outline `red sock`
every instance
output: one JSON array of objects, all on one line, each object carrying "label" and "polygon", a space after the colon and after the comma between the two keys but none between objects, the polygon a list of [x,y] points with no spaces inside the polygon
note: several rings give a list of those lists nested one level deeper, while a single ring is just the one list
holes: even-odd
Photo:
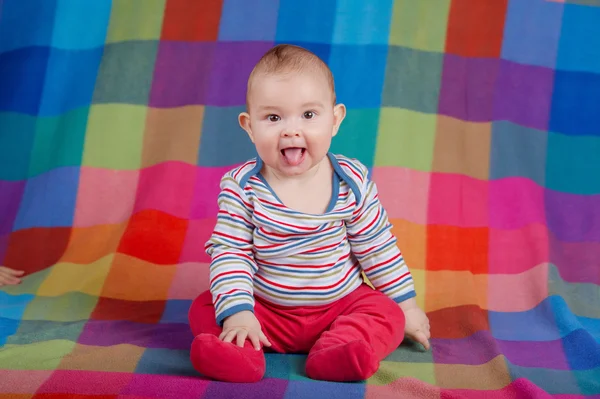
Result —
[{"label": "red sock", "polygon": [[359,339],[346,343],[320,349],[309,353],[306,364],[306,372],[308,377],[312,379],[329,381],[342,382],[362,381],[371,377],[377,370],[379,366],[379,362],[371,346],[363,340]]},{"label": "red sock", "polygon": [[247,383],[260,381],[264,375],[266,367],[265,362],[265,358],[262,350],[258,351],[254,349],[248,340],[243,349],[235,344],[221,341],[217,336],[210,334],[199,334],[193,341],[190,355],[192,364],[197,371],[206,377],[219,381],[230,382]]}]

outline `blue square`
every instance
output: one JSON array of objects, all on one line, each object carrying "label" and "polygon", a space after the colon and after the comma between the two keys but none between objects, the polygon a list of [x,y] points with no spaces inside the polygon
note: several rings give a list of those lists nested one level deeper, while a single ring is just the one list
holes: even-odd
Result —
[{"label": "blue square", "polygon": [[17,50],[6,53],[0,54],[0,111],[9,111],[34,115],[38,113],[44,83],[46,68],[49,56],[49,48],[43,47],[28,47],[26,48]]},{"label": "blue square", "polygon": [[315,54],[318,57],[325,63],[328,64],[329,62],[331,51],[331,44],[309,42],[289,41],[285,42],[275,42],[275,45],[280,44],[290,44],[299,46],[308,50]]},{"label": "blue square", "polygon": [[36,227],[64,227],[72,225],[79,179],[79,167],[61,167],[29,179],[27,183],[19,211],[14,226],[14,230]]},{"label": "blue square", "polygon": [[33,299],[34,295],[29,294],[13,295],[5,293],[0,290],[0,318],[17,320],[21,320],[27,306]]},{"label": "blue square", "polygon": [[87,49],[104,46],[107,30],[109,23],[112,4],[111,0],[83,1],[57,0],[56,13],[54,21],[54,29],[52,37],[52,46],[57,48],[66,49]]},{"label": "blue square", "polygon": [[275,38],[277,27],[279,0],[224,0],[221,13],[218,38],[223,41],[273,41]]},{"label": "blue square", "polygon": [[188,323],[188,314],[192,301],[190,300],[181,300],[169,299],[166,303],[160,323]]},{"label": "blue square", "polygon": [[49,46],[54,23],[54,16],[56,5],[56,0],[6,0],[0,3],[0,53],[31,46]]},{"label": "blue square", "polygon": [[494,121],[492,125],[492,132],[490,160],[490,179],[494,180],[509,177],[523,177],[531,179],[539,185],[544,187],[545,181],[546,153],[547,149],[548,133],[543,131],[518,125],[507,121]]},{"label": "blue square", "polygon": [[333,45],[331,51],[329,64],[334,76],[338,102],[343,103],[350,108],[379,108],[381,104],[383,85],[385,75],[388,47],[375,45],[354,46],[346,45]]},{"label": "blue square", "polygon": [[557,133],[549,132],[546,169],[546,187],[551,190],[576,194],[589,195],[600,194],[600,136],[569,136]]},{"label": "blue square", "polygon": [[[217,107],[205,106],[201,139],[198,158],[199,166],[222,167],[242,163],[253,157],[257,156],[255,147],[246,133],[238,124],[238,117],[239,113],[245,111],[245,106],[235,107]],[[223,151],[226,147],[227,151]]]},{"label": "blue square", "polygon": [[549,130],[572,135],[593,135],[600,136],[600,74],[556,70],[552,100]]},{"label": "blue square", "polygon": [[32,116],[14,113],[0,113],[0,180],[9,180],[13,181],[26,179],[28,175],[29,164],[35,137],[36,123],[36,119]]},{"label": "blue square", "polygon": [[160,349],[154,348],[147,348],[138,362],[135,372],[137,374],[152,374],[163,375],[186,376],[199,376],[193,367],[190,360],[190,354],[189,350]]},{"label": "blue square", "polygon": [[366,386],[363,382],[347,383],[329,382],[313,380],[309,381],[290,381],[286,391],[285,399],[300,398],[323,399],[364,399],[366,392]]},{"label": "blue square", "polygon": [[541,66],[551,68],[555,67],[559,43],[564,4],[542,0],[511,0],[508,5],[506,16],[501,57],[518,63]]},{"label": "blue square", "polygon": [[54,116],[91,103],[103,49],[98,47],[97,49],[72,51],[72,50],[52,49],[48,63],[45,82],[40,109],[40,116]]},{"label": "blue square", "polygon": [[333,32],[335,17],[337,13],[335,1],[311,0],[297,1],[299,0],[281,0],[279,7],[279,15],[276,36],[276,41],[284,43],[295,42],[304,42],[331,43]]},{"label": "blue square", "polygon": [[21,320],[9,319],[0,317],[0,348],[7,342],[7,338],[14,335],[17,331]]},{"label": "blue square", "polygon": [[516,341],[547,341],[560,339],[561,335],[554,318],[553,313],[552,304],[549,299],[546,299],[532,309],[520,312],[508,312],[488,311],[488,316],[490,329],[494,338],[501,340]]},{"label": "blue square", "polygon": [[584,71],[600,73],[600,8],[581,5],[567,4],[566,3],[562,20],[562,32],[561,32],[558,52],[557,69],[576,71]]},{"label": "blue square", "polygon": [[369,1],[359,0],[336,0],[337,9],[333,33],[333,43],[338,44],[380,44],[384,45],[388,43],[394,0],[388,0]]}]

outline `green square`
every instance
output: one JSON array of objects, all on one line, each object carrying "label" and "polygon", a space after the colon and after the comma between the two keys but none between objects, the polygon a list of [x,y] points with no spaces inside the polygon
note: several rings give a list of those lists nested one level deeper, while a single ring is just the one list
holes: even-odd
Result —
[{"label": "green square", "polygon": [[436,384],[434,363],[428,363],[397,362],[387,361],[381,361],[379,369],[376,374],[371,377],[367,382],[370,385],[384,385],[389,384],[403,377],[411,377],[419,380],[425,383],[432,385]]},{"label": "green square", "polygon": [[45,341],[24,345],[5,345],[0,352],[0,363],[3,368],[14,370],[54,370],[58,367],[64,356],[68,355],[74,349],[76,342],[64,340],[53,340],[51,341]]},{"label": "green square", "polygon": [[73,322],[60,322],[36,320],[22,320],[16,333],[8,337],[6,342],[10,345],[24,345],[36,342],[59,340],[64,340],[77,342],[82,331],[88,320],[84,320]]},{"label": "green square", "polygon": [[375,160],[375,166],[381,167],[388,166],[404,167],[424,171],[431,171],[433,160],[437,116],[433,114],[428,114],[397,108],[383,108],[381,113]]},{"label": "green square", "polygon": [[161,34],[163,18],[166,0],[113,0],[109,26],[106,39],[106,43],[133,40],[146,40],[159,39]]},{"label": "green square", "polygon": [[348,109],[346,117],[340,126],[340,130],[332,141],[331,152],[358,159],[368,167],[372,167],[373,165],[380,111],[378,107],[375,109]]},{"label": "green square", "polygon": [[141,164],[143,141],[147,107],[143,106],[122,104],[98,104],[91,107],[84,149],[83,165],[87,166],[112,169],[135,170],[139,169]]},{"label": "green square", "polygon": [[384,359],[385,361],[408,363],[434,363],[432,350],[426,351],[423,346],[408,339],[406,339],[402,342],[401,346]]},{"label": "green square", "polygon": [[37,291],[41,285],[46,279],[51,272],[52,268],[47,268],[40,271],[30,274],[26,275],[22,280],[20,284],[16,285],[10,285],[2,287],[2,291],[8,294],[12,295],[16,295],[27,294],[36,295]]},{"label": "green square", "polygon": [[382,104],[387,107],[399,107],[427,113],[437,113],[438,109],[439,97],[444,59],[444,55],[440,53],[427,52],[395,46],[390,46],[388,54],[385,82],[383,91]]},{"label": "green square", "polygon": [[5,112],[0,112],[0,180],[7,180],[14,181],[23,180],[28,178],[28,170],[34,139],[35,141],[35,130],[36,118],[32,116],[15,113]]},{"label": "green square", "polygon": [[38,117],[36,124],[36,134],[29,169],[30,176],[35,176],[43,173],[55,168],[65,166],[79,166],[81,162],[89,108],[79,108],[56,117]]},{"label": "green square", "polygon": [[98,297],[78,292],[71,292],[67,294],[54,297],[49,297],[37,296],[29,303],[22,317],[22,320],[41,320],[63,322],[88,320],[98,301]]},{"label": "green square", "polygon": [[408,0],[396,0],[394,4],[390,33],[389,45],[403,46],[427,51],[440,52],[444,52],[445,46],[447,26],[451,0],[430,0],[426,1]]}]

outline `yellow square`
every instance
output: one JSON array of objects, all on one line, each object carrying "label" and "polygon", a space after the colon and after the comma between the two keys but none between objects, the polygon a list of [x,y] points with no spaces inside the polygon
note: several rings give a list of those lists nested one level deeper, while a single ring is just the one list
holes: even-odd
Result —
[{"label": "yellow square", "polygon": [[369,385],[384,385],[389,384],[403,377],[411,377],[429,384],[435,385],[435,368],[433,363],[405,362],[381,361],[380,368],[376,374],[367,381]]},{"label": "yellow square", "polygon": [[62,295],[71,292],[79,292],[94,296],[99,296],[102,291],[103,286],[113,261],[114,255],[108,255],[94,262],[87,264],[59,263],[53,266],[52,270],[46,279],[39,288],[37,294],[41,296],[52,297]]}]

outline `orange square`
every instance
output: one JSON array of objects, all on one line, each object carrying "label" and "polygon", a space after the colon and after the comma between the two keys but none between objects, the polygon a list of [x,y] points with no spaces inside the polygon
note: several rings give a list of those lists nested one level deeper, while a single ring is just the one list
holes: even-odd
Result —
[{"label": "orange square", "polygon": [[149,167],[167,161],[180,161],[193,165],[197,164],[204,111],[204,106],[185,106],[173,108],[152,108],[148,110],[142,157],[142,168]]},{"label": "orange square", "polygon": [[[448,364],[435,364],[435,377],[437,385],[443,389],[461,389],[476,390],[482,392],[496,390],[500,390],[508,386],[512,381],[504,356],[498,355],[487,363],[476,365]],[[483,392],[480,396],[487,397]],[[474,348],[471,350],[478,350]]]},{"label": "orange square", "polygon": [[167,4],[164,12],[163,25],[161,39],[165,40],[182,41],[213,41],[217,40],[223,0],[167,0]]},{"label": "orange square", "polygon": [[91,263],[116,252],[126,224],[122,224],[113,224],[97,225],[90,227],[83,227],[73,228],[68,246],[60,262],[83,264]]},{"label": "orange square", "polygon": [[484,274],[488,272],[488,263],[489,229],[486,227],[460,227],[437,225],[429,225],[427,228],[427,270],[469,271],[475,274]]},{"label": "orange square", "polygon": [[172,282],[176,271],[175,267],[156,265],[137,258],[128,256],[123,254],[116,254],[112,265],[104,284],[101,296],[111,298],[129,300],[145,301],[156,300],[166,300]]},{"label": "orange square", "polygon": [[486,0],[482,1],[462,0],[452,0],[448,22],[445,52],[467,57],[489,57],[498,58],[501,53],[507,7],[508,0]]},{"label": "orange square", "polygon": [[63,370],[82,370],[106,372],[118,372],[133,373],[135,370],[139,361],[145,350],[144,348],[128,344],[122,344],[111,346],[102,347],[85,345],[77,343],[71,352],[64,356],[57,368]]},{"label": "orange square", "polygon": [[449,307],[454,307],[468,305],[475,305],[484,309],[488,308],[487,303],[488,275],[484,274],[474,274],[468,271],[434,271],[428,270],[425,284],[426,290],[425,310],[428,312],[439,310]]},{"label": "orange square", "polygon": [[404,257],[407,266],[411,269],[425,269],[426,239],[426,226],[414,223],[401,219],[389,220],[392,224],[392,232],[397,238],[398,245]]}]

